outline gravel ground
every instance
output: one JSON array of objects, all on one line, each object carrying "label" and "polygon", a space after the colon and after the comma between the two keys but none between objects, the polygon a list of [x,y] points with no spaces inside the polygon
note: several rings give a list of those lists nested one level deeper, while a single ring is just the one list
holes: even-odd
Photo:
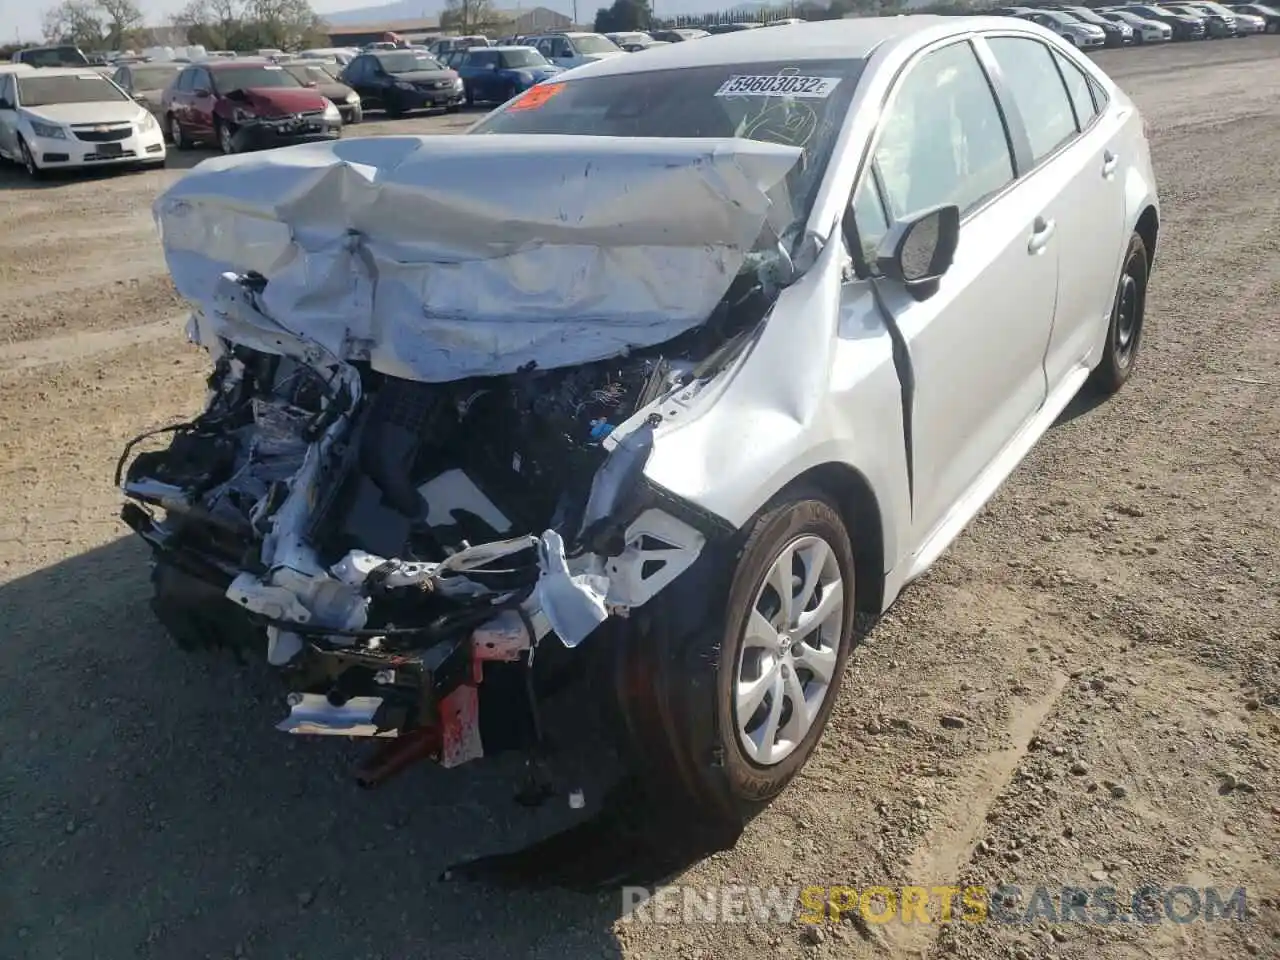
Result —
[{"label": "gravel ground", "polygon": [[[1248,887],[1247,923],[850,924],[646,924],[619,920],[620,898],[541,891],[510,895],[436,880],[458,858],[518,845],[554,827],[560,804],[532,812],[512,804],[509,764],[448,773],[422,765],[376,793],[357,793],[347,776],[348,748],[276,735],[279,703],[265,675],[174,650],[147,613],[144,552],[122,532],[110,475],[122,441],[139,430],[199,407],[204,360],[176,336],[178,312],[148,216],[151,198],[199,155],[181,155],[168,171],[28,184],[13,169],[0,171],[0,616],[5,629],[0,685],[0,958],[377,957],[820,957],[1109,958],[1279,956],[1280,722],[1280,199],[1273,188],[1280,146],[1280,37],[1100,53],[1097,57],[1141,105],[1150,127],[1166,218],[1149,307],[1149,337],[1137,378],[1110,404],[1070,409],[958,543],[898,604],[856,654],[824,744],[795,785],[749,827],[736,848],[691,866],[679,880],[705,891],[715,884],[1021,884],[1217,884]],[[470,117],[370,123],[359,132],[454,132]]]}]

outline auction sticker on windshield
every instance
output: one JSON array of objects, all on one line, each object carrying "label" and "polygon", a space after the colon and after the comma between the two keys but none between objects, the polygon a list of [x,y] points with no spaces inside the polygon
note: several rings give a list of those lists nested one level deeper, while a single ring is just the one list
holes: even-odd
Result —
[{"label": "auction sticker on windshield", "polygon": [[716,97],[735,96],[757,96],[823,99],[829,97],[839,83],[839,77],[816,77],[796,75],[774,75],[770,76],[733,76],[726,80],[715,93]]}]

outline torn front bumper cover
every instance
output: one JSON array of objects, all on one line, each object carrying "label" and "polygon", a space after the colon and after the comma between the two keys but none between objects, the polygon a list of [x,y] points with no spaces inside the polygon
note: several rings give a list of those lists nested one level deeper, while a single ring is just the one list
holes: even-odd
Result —
[{"label": "torn front bumper cover", "polygon": [[[490,669],[507,662],[530,670],[538,645],[551,635],[574,649],[611,616],[626,616],[688,570],[723,523],[665,495],[643,477],[667,403],[685,408],[721,369],[720,344],[657,357],[686,334],[698,339],[733,285],[756,269],[757,243],[795,220],[784,182],[800,151],[752,141],[484,136],[343,141],[206,161],[162,195],[155,207],[170,271],[180,292],[197,305],[187,333],[215,359],[208,406],[168,452],[128,471],[124,519],[151,544],[157,561],[212,585],[265,636],[268,660],[291,675],[290,712],[279,728],[292,733],[392,738],[434,729],[441,762],[449,766],[480,755],[478,691]],[[530,395],[518,381],[534,368],[546,374],[530,404],[551,420],[531,423],[544,465],[583,464],[571,503],[512,524],[462,468],[411,476],[416,453],[390,479],[364,464],[361,437],[378,430],[384,413],[415,423],[390,439],[418,442],[441,417],[468,439],[483,435],[463,422],[483,396]],[[373,527],[334,552],[317,531],[352,533],[352,516],[383,516],[408,497],[414,527],[439,548],[434,553],[375,546]],[[500,534],[435,538],[437,517],[460,513]],[[332,506],[347,480],[371,481],[382,490],[339,509]],[[519,449],[502,453],[510,465],[509,494],[529,477]],[[586,439],[566,441],[590,405],[602,405]],[[498,433],[509,427],[498,403],[485,421]]]}]

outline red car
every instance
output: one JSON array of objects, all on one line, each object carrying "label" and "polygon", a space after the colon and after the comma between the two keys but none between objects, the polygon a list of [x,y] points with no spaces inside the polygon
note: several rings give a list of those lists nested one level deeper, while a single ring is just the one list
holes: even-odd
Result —
[{"label": "red car", "polygon": [[240,59],[229,61],[214,61],[188,65],[174,79],[160,97],[166,134],[176,149],[183,149],[198,141],[216,144],[225,154],[296,143],[336,139],[341,136],[342,122],[338,107],[313,88],[306,87],[290,73],[272,62]]}]

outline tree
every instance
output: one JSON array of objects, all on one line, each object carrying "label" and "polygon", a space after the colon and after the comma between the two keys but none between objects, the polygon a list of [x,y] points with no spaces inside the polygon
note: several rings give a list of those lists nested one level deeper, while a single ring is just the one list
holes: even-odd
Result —
[{"label": "tree", "polygon": [[97,5],[86,0],[63,0],[58,5],[47,10],[42,18],[42,32],[47,41],[73,44],[83,49],[92,51],[104,47],[103,24]]},{"label": "tree", "polygon": [[440,16],[440,24],[442,29],[458,32],[463,35],[476,32],[497,22],[497,17],[491,0],[445,0],[445,7]]},{"label": "tree", "polygon": [[324,46],[327,42],[323,21],[315,14],[307,0],[190,0],[187,6],[173,18],[174,25],[186,28],[189,43],[202,45],[209,49],[253,50],[264,48],[292,50],[312,46]]},{"label": "tree", "polygon": [[124,49],[134,34],[144,24],[144,16],[135,0],[98,0],[97,6],[104,16],[107,31],[106,38],[107,48],[113,50]]},{"label": "tree", "polygon": [[648,0],[615,0],[610,8],[601,8],[597,11],[594,23],[594,30],[599,33],[633,31],[641,31],[649,29],[653,23],[652,9]]}]

